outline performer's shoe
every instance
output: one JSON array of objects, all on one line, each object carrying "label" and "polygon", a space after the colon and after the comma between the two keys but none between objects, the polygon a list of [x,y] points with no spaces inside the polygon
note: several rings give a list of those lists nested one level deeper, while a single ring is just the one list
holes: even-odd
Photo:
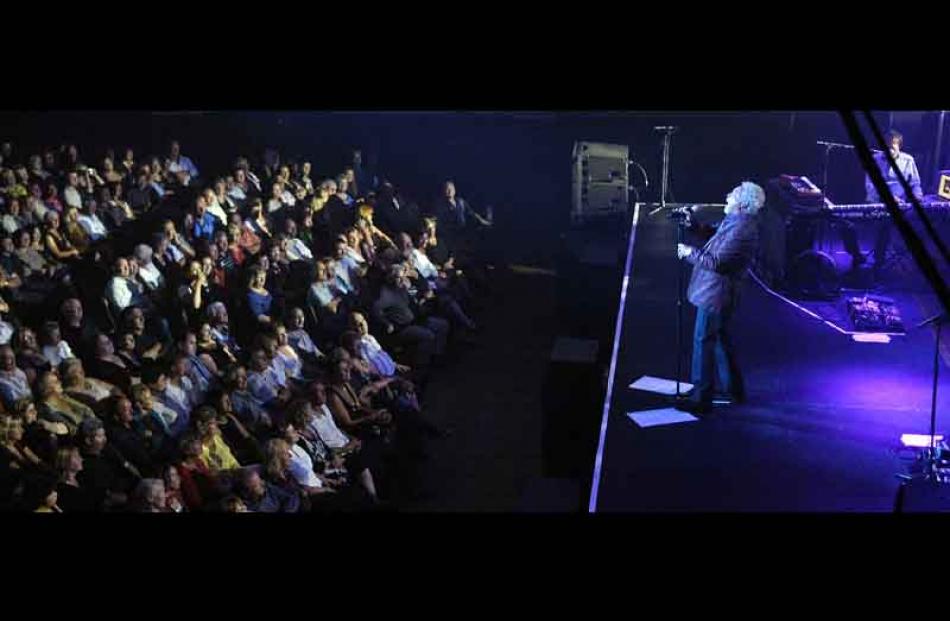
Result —
[{"label": "performer's shoe", "polygon": [[714,405],[741,405],[747,402],[745,394],[715,394],[712,400]]},{"label": "performer's shoe", "polygon": [[687,412],[693,414],[709,414],[712,410],[712,406],[713,405],[695,401],[684,395],[682,395],[675,400],[674,408],[680,411]]}]

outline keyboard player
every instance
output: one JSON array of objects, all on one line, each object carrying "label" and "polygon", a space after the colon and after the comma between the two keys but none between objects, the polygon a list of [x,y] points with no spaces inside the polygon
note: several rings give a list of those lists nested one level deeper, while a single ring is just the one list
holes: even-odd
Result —
[{"label": "keyboard player", "polygon": [[[907,181],[918,201],[923,198],[919,173],[914,157],[901,151],[903,144],[903,136],[895,130],[890,130],[886,136],[890,152],[900,172]],[[878,278],[884,265],[886,252],[890,241],[892,225],[889,218],[883,218],[875,223],[874,266],[874,277]],[[866,258],[861,251],[857,239],[857,233],[853,224],[844,220],[837,223],[846,250],[852,257],[852,268],[856,268],[866,262]],[[896,172],[890,165],[884,152],[875,154],[874,160],[886,181],[890,191],[898,202],[906,202],[907,198]],[[882,201],[868,175],[865,181],[867,203],[878,203]]]}]

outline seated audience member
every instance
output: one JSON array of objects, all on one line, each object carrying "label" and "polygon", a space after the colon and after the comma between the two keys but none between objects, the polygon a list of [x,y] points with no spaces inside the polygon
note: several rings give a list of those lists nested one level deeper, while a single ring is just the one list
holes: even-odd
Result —
[{"label": "seated audience member", "polygon": [[223,227],[227,225],[228,219],[228,214],[218,200],[218,197],[213,188],[206,188],[202,194],[204,198],[207,212],[217,219],[216,227]]},{"label": "seated audience member", "polygon": [[384,409],[372,407],[368,400],[360,396],[350,383],[350,366],[348,362],[342,360],[331,366],[330,376],[328,406],[338,427],[347,432],[359,437],[379,435],[389,427],[393,420],[391,414]]},{"label": "seated audience member", "polygon": [[82,304],[78,298],[68,298],[60,305],[60,328],[63,338],[69,345],[71,351],[81,357],[86,358],[94,357],[95,343],[97,332],[96,327],[85,317]]},{"label": "seated audience member", "polygon": [[266,407],[272,408],[286,405],[290,400],[291,394],[287,379],[282,365],[272,364],[263,348],[257,348],[250,352],[250,372],[247,379],[250,393]]},{"label": "seated audience member", "polygon": [[214,500],[218,490],[218,481],[214,474],[202,457],[203,450],[201,440],[197,434],[190,433],[181,438],[180,445],[181,459],[177,465],[177,469],[181,482],[182,495],[186,506],[189,511],[202,511]]},{"label": "seated audience member", "polygon": [[202,445],[202,459],[212,473],[217,475],[223,471],[235,470],[241,467],[225,440],[218,426],[218,414],[213,406],[202,406],[195,411],[194,418],[195,429]]},{"label": "seated audience member", "polygon": [[53,371],[47,371],[41,375],[37,383],[38,399],[37,403],[39,416],[44,420],[64,423],[71,433],[75,433],[86,419],[97,419],[92,408],[69,396],[65,393],[57,373]]},{"label": "seated audience member", "polygon": [[33,476],[52,472],[51,464],[46,464],[28,445],[24,440],[25,432],[22,420],[16,416],[0,415],[0,463],[4,464],[7,469],[12,468],[18,470],[20,475]]},{"label": "seated audience member", "polygon": [[169,347],[169,331],[167,323],[163,317],[154,318],[151,322],[147,321],[145,312],[137,304],[126,308],[121,317],[121,330],[132,334],[135,339],[136,353],[144,359],[149,360],[157,359],[166,353]]},{"label": "seated audience member", "polygon": [[54,260],[61,262],[75,262],[80,256],[80,250],[72,244],[60,228],[60,221],[59,214],[54,211],[49,211],[46,216],[44,240],[45,249]]},{"label": "seated audience member", "polygon": [[145,361],[140,352],[135,334],[128,331],[120,332],[116,340],[116,354],[126,366],[133,377],[140,377]]},{"label": "seated audience member", "polygon": [[82,361],[76,358],[72,358],[64,361],[61,366],[62,382],[65,393],[70,397],[85,404],[98,413],[106,400],[121,394],[118,388],[106,382],[94,378],[86,377]]},{"label": "seated audience member", "polygon": [[132,383],[132,371],[124,361],[116,354],[113,342],[107,334],[99,333],[95,338],[95,356],[88,366],[90,375],[115,386],[125,394],[129,394]]},{"label": "seated audience member", "polygon": [[233,407],[230,394],[224,391],[216,391],[209,396],[208,400],[216,409],[218,420],[218,426],[224,439],[237,461],[243,464],[263,463],[264,458],[261,446],[255,434],[242,423]]},{"label": "seated audience member", "polygon": [[368,324],[364,316],[358,312],[352,312],[349,319],[349,327],[357,334],[356,354],[372,366],[373,370],[382,377],[393,377],[396,373],[406,374],[412,371],[410,367],[398,363],[387,353],[370,333]]},{"label": "seated audience member", "polygon": [[225,354],[229,359],[233,359],[235,354],[240,352],[241,348],[232,332],[229,317],[227,306],[222,302],[216,302],[208,305],[207,309],[208,323],[210,330],[210,336],[222,351],[226,349],[229,354]]},{"label": "seated audience member", "polygon": [[160,268],[154,263],[153,258],[154,254],[152,248],[145,244],[140,244],[135,247],[133,254],[134,258],[138,265],[136,276],[148,291],[153,292],[163,289],[165,284],[165,278]]},{"label": "seated audience member", "polygon": [[303,446],[302,439],[299,433],[288,419],[287,420],[277,424],[277,430],[289,451],[289,462],[287,466],[287,472],[301,490],[309,496],[337,492],[344,484],[341,479],[317,473],[316,469],[326,472],[326,464],[315,464],[314,459]]},{"label": "seated audience member", "polygon": [[372,315],[378,325],[382,327],[386,335],[392,335],[396,342],[411,349],[414,368],[423,369],[428,367],[433,357],[443,354],[449,330],[449,323],[443,319],[431,316],[425,317],[419,316],[420,310],[410,292],[411,286],[401,263],[391,266],[387,275],[387,280],[381,287],[377,298],[372,307]]},{"label": "seated audience member", "polygon": [[308,438],[314,442],[318,441],[330,451],[331,455],[328,460],[329,465],[336,467],[342,464],[354,479],[358,479],[370,498],[375,501],[378,499],[375,482],[371,471],[371,464],[376,464],[376,459],[358,438],[347,435],[337,426],[327,405],[326,388],[322,382],[316,382],[311,385],[309,399],[296,408],[290,418],[303,438]]},{"label": "seated audience member", "polygon": [[204,195],[199,195],[195,200],[193,212],[188,215],[185,220],[186,230],[194,242],[202,239],[212,241],[216,228],[218,220],[215,216],[208,212],[206,199]]},{"label": "seated audience member", "polygon": [[285,250],[288,258],[292,261],[309,261],[313,259],[313,253],[306,243],[297,236],[297,225],[294,220],[288,218],[284,224],[284,232],[287,239],[287,243]]},{"label": "seated audience member", "polygon": [[180,144],[176,139],[170,142],[169,155],[165,162],[165,167],[170,175],[175,176],[181,186],[186,186],[199,176],[199,172],[193,161],[188,157],[181,154]]},{"label": "seated audience member", "polygon": [[109,231],[105,224],[99,217],[99,204],[94,200],[90,200],[85,202],[85,208],[83,212],[77,215],[77,223],[81,227],[90,243],[99,241],[106,238],[109,234]]},{"label": "seated audience member", "polygon": [[30,383],[25,372],[17,366],[16,356],[11,346],[3,344],[0,348],[0,394],[7,409],[11,409],[16,401],[23,399],[31,399],[33,395],[30,387]]},{"label": "seated audience member", "polygon": [[250,200],[250,217],[244,221],[244,226],[257,236],[260,240],[268,240],[272,238],[274,234],[272,230],[270,222],[264,210],[263,204],[259,198],[255,198]]},{"label": "seated audience member", "polygon": [[265,286],[267,278],[267,273],[262,267],[256,267],[251,269],[246,297],[248,306],[251,316],[255,318],[259,324],[266,325],[270,325],[272,320],[271,315],[271,308],[273,301],[273,297]]},{"label": "seated audience member", "polygon": [[168,511],[166,505],[166,493],[163,479],[147,478],[139,481],[134,490],[131,498],[130,509],[136,512],[145,513],[164,513]]},{"label": "seated audience member", "polygon": [[289,312],[287,326],[289,329],[287,333],[287,340],[290,345],[304,361],[305,364],[309,364],[315,366],[319,364],[320,360],[324,355],[315,344],[305,326],[306,322],[304,311],[299,307],[295,307]]},{"label": "seated audience member", "polygon": [[243,425],[257,437],[263,437],[273,429],[273,423],[270,415],[266,410],[264,402],[257,398],[249,389],[247,370],[242,366],[237,365],[230,367],[225,377],[225,387],[235,414]]},{"label": "seated audience member", "polygon": [[125,257],[120,257],[115,260],[113,268],[113,276],[106,285],[105,298],[117,314],[134,305],[143,308],[149,308],[153,306],[146,296],[144,286],[131,278],[132,270],[129,260]]},{"label": "seated audience member", "polygon": [[170,220],[166,220],[163,224],[163,231],[169,245],[168,250],[175,262],[179,262],[179,257],[183,257],[186,259],[193,259],[197,256],[194,248],[177,230],[174,221]]},{"label": "seated audience member", "polygon": [[169,427],[169,434],[174,437],[178,436],[183,430],[187,428],[190,422],[192,407],[190,401],[186,395],[173,387],[169,387],[168,378],[161,365],[155,364],[149,364],[142,370],[142,384],[148,387],[154,400],[175,414],[174,417],[166,421]]},{"label": "seated audience member", "polygon": [[106,422],[107,436],[111,444],[136,467],[139,472],[145,476],[151,476],[157,473],[160,460],[166,456],[167,447],[163,445],[164,436],[152,432],[147,422],[136,414],[131,400],[123,395],[119,395],[110,399],[108,403]]},{"label": "seated audience member", "polygon": [[189,365],[189,356],[183,352],[179,351],[172,358],[168,373],[167,390],[175,401],[187,404],[189,408],[197,407],[202,401],[205,395],[193,381],[188,373]]},{"label": "seated audience member", "polygon": [[210,391],[218,387],[219,370],[212,357],[206,354],[199,353],[197,349],[197,338],[194,332],[186,332],[178,342],[178,351],[186,357],[185,366],[186,372],[201,399]]},{"label": "seated audience member", "polygon": [[246,504],[248,510],[252,512],[271,513],[295,513],[301,510],[301,505],[299,493],[295,491],[288,491],[263,479],[257,470],[245,469],[241,473],[240,488],[241,496]]},{"label": "seated audience member", "polygon": [[62,362],[69,359],[74,359],[75,355],[72,350],[67,341],[62,338],[58,322],[54,321],[48,321],[43,324],[42,343],[41,353],[53,368],[59,367]]},{"label": "seated audience member", "polygon": [[53,477],[44,474],[27,479],[24,489],[23,508],[34,513],[64,513],[58,502],[57,480]]},{"label": "seated audience member", "polygon": [[146,167],[137,174],[135,187],[131,188],[128,193],[128,203],[133,212],[137,214],[142,214],[148,212],[160,202],[161,198],[155,189],[150,185],[150,175]]},{"label": "seated audience member", "polygon": [[77,446],[68,446],[57,449],[55,461],[55,467],[59,478],[57,487],[58,497],[58,503],[65,513],[91,513],[98,509],[98,500],[93,489],[80,483],[79,476],[83,471],[84,459]]},{"label": "seated audience member", "polygon": [[95,501],[96,506],[101,510],[121,510],[127,507],[129,493],[141,477],[136,468],[115,449],[109,445],[103,424],[99,419],[93,417],[84,420],[78,431],[77,436],[82,458],[82,471],[76,476],[81,487],[89,490]]},{"label": "seated audience member", "polygon": [[29,449],[47,464],[54,463],[57,449],[61,438],[69,435],[69,429],[65,424],[46,421],[39,418],[37,410],[32,398],[24,398],[15,402],[12,411],[14,416],[21,421],[24,431],[24,442]]},{"label": "seated audience member", "polygon": [[32,385],[42,373],[51,369],[52,365],[42,354],[34,332],[30,328],[22,327],[16,333],[13,339],[14,348],[16,353],[18,367],[24,370]]},{"label": "seated audience member", "polygon": [[170,464],[163,468],[163,479],[165,483],[166,499],[166,507],[168,512],[177,513],[181,513],[186,511],[181,485],[181,478],[176,467]]}]

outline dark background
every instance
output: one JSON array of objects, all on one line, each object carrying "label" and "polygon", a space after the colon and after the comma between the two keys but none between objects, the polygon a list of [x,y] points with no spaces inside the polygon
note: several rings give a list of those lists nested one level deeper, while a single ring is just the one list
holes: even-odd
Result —
[{"label": "dark background", "polygon": [[[85,111],[77,112],[0,112],[0,135],[15,140],[22,155],[37,152],[42,147],[75,141],[85,162],[98,164],[105,147],[133,146],[138,157],[154,153],[164,155],[170,138],[180,139],[183,151],[207,174],[224,172],[238,153],[257,158],[265,146],[278,146],[284,159],[307,157],[313,162],[317,177],[339,173],[350,147],[363,148],[365,161],[377,163],[379,171],[421,201],[430,198],[444,179],[454,177],[461,193],[480,208],[492,204],[500,227],[522,231],[559,230],[566,224],[569,211],[572,144],[577,140],[630,144],[632,157],[646,169],[651,185],[646,189],[638,171],[630,170],[643,200],[656,200],[660,182],[661,140],[652,126],[674,124],[680,128],[672,140],[671,175],[673,199],[685,202],[723,202],[725,193],[741,178],[763,181],[779,173],[805,173],[820,184],[823,149],[814,143],[818,139],[849,142],[836,112],[476,112],[422,111],[384,112],[220,111],[205,112]],[[905,134],[905,149],[916,157],[928,192],[933,180],[932,152],[936,141],[936,113],[886,112],[876,114],[883,130],[892,125]],[[863,174],[852,151],[834,150],[829,159],[829,195],[838,202],[863,202]]]}]

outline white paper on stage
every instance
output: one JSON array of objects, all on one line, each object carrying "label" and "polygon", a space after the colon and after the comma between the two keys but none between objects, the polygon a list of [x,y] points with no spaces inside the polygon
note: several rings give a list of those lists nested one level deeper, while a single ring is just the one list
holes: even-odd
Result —
[{"label": "white paper on stage", "polygon": [[[665,395],[676,395],[676,381],[645,375],[631,384],[629,388],[657,393]],[[692,384],[684,382],[680,382],[680,394],[685,393],[693,388]]]},{"label": "white paper on stage", "polygon": [[627,416],[636,423],[639,427],[649,427],[672,424],[696,421],[698,419],[688,413],[677,410],[674,408],[664,408],[660,409],[648,410],[628,413]]}]

